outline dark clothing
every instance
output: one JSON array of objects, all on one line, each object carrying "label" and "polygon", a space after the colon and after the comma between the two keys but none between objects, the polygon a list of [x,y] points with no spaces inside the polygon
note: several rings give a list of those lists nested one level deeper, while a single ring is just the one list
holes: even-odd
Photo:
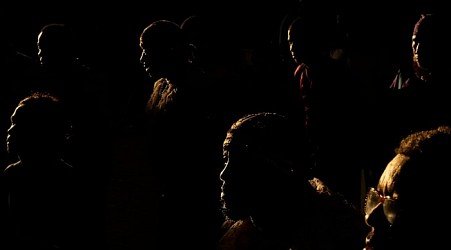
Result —
[{"label": "dark clothing", "polygon": [[[158,181],[157,186],[161,196],[159,202],[158,249],[194,248],[201,249],[211,249],[216,243],[218,236],[215,229],[219,229],[221,219],[219,197],[220,184],[219,175],[222,164],[222,142],[225,131],[221,134],[213,112],[215,105],[210,102],[212,94],[202,75],[190,75],[174,83],[169,79],[163,78],[155,82],[154,89],[147,106],[147,137],[150,166]],[[181,225],[192,225],[196,224],[198,229],[190,231],[181,228]]]},{"label": "dark clothing", "polygon": [[398,141],[412,132],[433,128],[442,125],[451,125],[451,100],[448,95],[451,87],[447,86],[447,82],[446,78],[432,78],[427,81],[422,80],[413,74],[409,74],[398,71],[392,83],[378,101],[380,110],[377,117],[380,121],[375,123],[382,125],[379,127],[385,130],[388,138],[391,142],[389,148],[391,150],[396,147]]},{"label": "dark clothing", "polygon": [[357,83],[346,64],[341,61],[325,60],[311,67],[302,63],[296,68],[294,77],[299,80],[299,96],[300,104],[303,110],[304,123],[312,148],[316,174],[328,183],[330,187],[342,193],[349,199],[358,204],[360,197],[360,164],[358,151],[350,155],[350,149],[343,146],[343,142],[347,142],[347,145],[359,145],[358,139],[366,117],[359,111],[365,108],[364,91],[356,92]]},{"label": "dark clothing", "polygon": [[238,249],[243,250],[311,250],[315,249],[328,250],[340,250],[344,249],[353,250],[359,250],[363,248],[364,244],[364,240],[367,230],[363,216],[358,210],[341,195],[333,192],[321,181],[317,178],[313,178],[310,183],[315,190],[314,198],[306,203],[305,200],[298,202],[299,207],[298,214],[291,216],[291,220],[287,224],[292,225],[293,229],[286,232],[287,228],[276,228],[271,230],[278,233],[285,232],[283,235],[292,235],[282,240],[273,234],[269,233],[264,229],[261,230],[254,226],[250,219],[241,220],[227,224],[223,224],[226,230],[224,235],[219,243],[219,250],[234,250]]},{"label": "dark clothing", "polygon": [[84,184],[89,191],[86,195],[87,203],[91,204],[92,220],[97,222],[99,230],[103,229],[106,192],[112,164],[111,160],[113,136],[113,128],[108,86],[108,79],[105,74],[77,60],[70,64],[62,64],[51,68],[41,65],[41,82],[35,87],[35,91],[42,91],[51,93],[59,98],[67,111],[67,116],[71,126],[64,150],[64,159],[80,173],[82,173]]},{"label": "dark clothing", "polygon": [[[16,51],[11,45],[1,45],[2,55],[0,59],[0,72],[2,76],[2,83],[0,86],[0,141],[3,142],[6,140],[6,131],[8,130],[10,123],[10,117],[16,107],[18,102],[30,94],[38,78],[39,70],[39,64],[31,57]],[[6,145],[4,142],[0,147],[0,159],[2,166],[1,171],[9,164],[14,162],[18,159],[10,156],[7,152]]]},{"label": "dark clothing", "polygon": [[50,163],[46,166],[29,166],[37,169],[26,169],[20,161],[8,166],[0,176],[1,190],[1,211],[2,223],[1,227],[2,237],[0,244],[6,244],[0,249],[34,249],[38,250],[49,249],[86,249],[86,238],[84,237],[86,224],[82,198],[82,187],[79,179],[71,166],[62,161]]}]

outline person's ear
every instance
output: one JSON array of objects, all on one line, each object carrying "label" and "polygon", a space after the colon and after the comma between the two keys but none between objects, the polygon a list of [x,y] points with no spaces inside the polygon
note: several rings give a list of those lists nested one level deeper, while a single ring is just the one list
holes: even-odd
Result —
[{"label": "person's ear", "polygon": [[188,46],[188,51],[187,55],[188,63],[192,64],[193,63],[198,59],[198,49],[194,44],[190,43]]}]

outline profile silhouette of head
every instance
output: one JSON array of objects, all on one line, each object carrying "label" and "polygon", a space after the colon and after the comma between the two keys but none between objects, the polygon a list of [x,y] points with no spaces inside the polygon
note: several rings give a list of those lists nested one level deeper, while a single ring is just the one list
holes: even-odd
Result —
[{"label": "profile silhouette of head", "polygon": [[448,62],[451,55],[448,43],[447,34],[449,33],[446,32],[449,27],[450,22],[443,16],[439,14],[422,14],[414,26],[412,37],[412,47],[414,67],[416,73],[419,78],[427,81],[436,76],[444,74],[449,68],[450,63]]},{"label": "profile silhouette of head", "polygon": [[44,157],[49,155],[54,156],[60,153],[65,142],[68,129],[68,124],[66,121],[63,107],[58,99],[51,95],[44,93],[33,93],[20,101],[11,117],[11,125],[7,132],[7,148],[9,153],[16,154],[20,158],[34,156]]},{"label": "profile silhouette of head", "polygon": [[59,23],[50,23],[42,27],[38,37],[37,45],[38,49],[38,55],[41,65],[47,67],[63,67],[67,65],[72,63],[77,60],[77,40],[75,36],[74,31],[70,27],[65,24]]},{"label": "profile silhouette of head", "polygon": [[185,69],[192,61],[192,53],[191,48],[181,28],[177,23],[167,20],[157,20],[146,27],[142,32],[140,36],[140,41],[139,45],[142,50],[140,61],[144,68],[151,78],[157,79],[164,77],[170,79]]}]

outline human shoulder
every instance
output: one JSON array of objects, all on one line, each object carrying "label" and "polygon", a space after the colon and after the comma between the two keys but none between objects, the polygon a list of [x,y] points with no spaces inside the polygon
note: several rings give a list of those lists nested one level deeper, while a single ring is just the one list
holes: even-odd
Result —
[{"label": "human shoulder", "polygon": [[258,234],[258,230],[255,228],[250,219],[242,219],[244,220],[232,221],[225,221],[226,229],[223,235],[219,240],[218,249],[223,250],[246,249],[251,249],[250,247],[255,245],[257,241],[256,238]]},{"label": "human shoulder", "polygon": [[[323,249],[362,249],[364,245],[362,241],[367,233],[363,215],[357,207],[352,203],[342,194],[328,187],[327,184],[318,178],[313,178],[309,181],[311,186],[315,189],[317,197],[315,204],[313,208],[316,216],[311,216],[309,225],[302,233],[309,235],[314,245],[322,244]],[[322,235],[333,235],[328,241],[324,242]],[[301,236],[301,241],[296,243],[302,245],[303,241]]]},{"label": "human shoulder", "polygon": [[326,184],[320,179],[316,177],[314,177],[309,180],[308,180],[311,186],[319,193],[331,194],[332,192]]},{"label": "human shoulder", "polygon": [[161,96],[159,97],[170,95],[168,94],[173,93],[177,92],[177,88],[176,87],[169,79],[165,78],[161,78],[156,81],[155,82],[154,84],[152,96]]},{"label": "human shoulder", "polygon": [[22,173],[22,165],[20,161],[16,161],[18,162],[12,163],[6,166],[4,170],[2,171],[1,176],[14,176],[20,174],[21,171]]},{"label": "human shoulder", "polygon": [[311,185],[322,202],[318,203],[320,204],[323,202],[330,204],[329,205],[324,207],[332,207],[339,208],[351,211],[358,211],[354,205],[341,193],[337,191],[330,188],[329,187],[325,182],[320,179],[316,177],[314,177],[309,180],[310,185]]},{"label": "human shoulder", "polygon": [[12,184],[17,182],[17,180],[21,179],[24,174],[24,170],[19,160],[18,162],[12,163],[6,166],[3,171],[0,172],[0,186],[4,187],[12,185]]},{"label": "human shoulder", "polygon": [[169,79],[165,78],[161,78],[157,80],[154,83],[153,89],[155,93],[155,91],[160,91],[160,92],[165,89],[170,85]]},{"label": "human shoulder", "polygon": [[74,173],[76,169],[70,164],[64,160],[62,159],[57,160],[56,169],[62,171],[70,173]]}]

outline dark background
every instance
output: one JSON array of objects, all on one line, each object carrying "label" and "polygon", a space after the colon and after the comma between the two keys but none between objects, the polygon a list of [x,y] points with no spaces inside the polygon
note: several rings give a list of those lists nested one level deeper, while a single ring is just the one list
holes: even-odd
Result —
[{"label": "dark background", "polygon": [[[5,2],[0,10],[0,21],[2,25],[2,38],[10,41],[18,51],[37,58],[36,41],[40,28],[47,23],[56,22],[67,23],[79,30],[79,34],[83,34],[84,60],[93,66],[98,66],[113,72],[123,74],[127,80],[129,72],[134,75],[140,55],[139,42],[139,34],[151,22],[158,19],[168,19],[180,23],[189,16],[194,15],[208,16],[227,34],[223,35],[239,47],[251,49],[267,43],[282,47],[286,47],[285,30],[281,29],[285,17],[295,14],[305,2],[312,2],[316,6],[312,12],[320,13],[326,11],[335,10],[339,12],[350,34],[353,47],[357,56],[367,61],[379,62],[395,67],[410,48],[410,38],[413,25],[421,13],[433,11],[448,11],[444,4],[434,1],[419,0],[406,2],[396,1],[306,0],[268,0],[264,1],[250,0],[215,1],[199,0],[194,1],[172,0],[158,1],[152,0],[98,1],[63,1]],[[222,49],[220,44],[218,51]],[[376,67],[382,64],[377,63]]]},{"label": "dark background", "polygon": [[[216,21],[236,30],[234,34],[244,42],[255,39],[259,36],[268,38],[270,34],[277,33],[282,20],[285,15],[296,12],[300,7],[300,3],[309,1],[296,0],[238,1],[209,1],[199,0],[193,1],[173,0],[157,1],[153,0],[105,1],[72,1],[43,1],[25,2],[17,1],[4,3],[0,11],[1,22],[4,32],[20,51],[35,55],[36,49],[36,38],[40,28],[45,24],[51,22],[65,22],[84,30],[92,42],[100,42],[98,49],[114,47],[114,51],[108,51],[113,54],[128,49],[116,46],[124,43],[137,45],[139,34],[145,26],[154,20],[163,18],[172,20],[180,23],[183,19],[191,15],[205,15],[216,17]],[[418,0],[406,2],[385,0],[381,1],[319,0],[309,0],[317,3],[318,7],[315,11],[338,10],[346,18],[355,38],[371,36],[372,41],[389,39],[395,43],[398,35],[405,32],[403,25],[407,22],[409,26],[412,18],[416,18],[419,12],[438,11],[446,11],[444,4],[440,4],[435,1]]]},{"label": "dark background", "polygon": [[[37,60],[37,37],[43,25],[54,22],[70,24],[81,35],[83,58],[85,62],[106,72],[110,77],[114,95],[113,104],[121,121],[133,117],[133,110],[142,108],[139,98],[147,96],[149,89],[144,88],[148,80],[139,62],[140,53],[139,36],[143,29],[152,22],[159,19],[167,19],[180,23],[186,18],[192,15],[208,16],[215,23],[206,33],[219,31],[225,39],[216,46],[217,55],[222,57],[221,51],[228,50],[256,49],[268,45],[278,47],[282,53],[287,48],[286,35],[283,22],[285,17],[296,15],[299,10],[301,1],[291,0],[214,1],[202,0],[191,1],[173,0],[160,1],[144,0],[124,0],[104,2],[71,0],[55,2],[48,1],[22,2],[18,1],[2,3],[0,11],[0,22],[2,26],[0,38],[8,41],[19,51]],[[434,1],[411,1],[405,2],[387,1],[312,0],[318,5],[312,10],[313,14],[333,10],[339,12],[350,35],[355,72],[365,86],[357,86],[357,88],[383,88],[389,86],[396,71],[410,53],[411,37],[413,26],[421,13],[432,12],[448,12],[447,7]],[[116,146],[119,153],[117,166],[116,185],[111,193],[115,197],[110,204],[118,214],[112,213],[113,223],[108,229],[108,239],[112,249],[134,249],[133,246],[144,246],[151,245],[148,240],[149,234],[153,230],[151,226],[154,219],[151,213],[153,204],[139,199],[147,195],[141,193],[148,181],[139,179],[140,167],[145,168],[137,157],[134,146],[127,137],[122,142],[120,137]],[[258,89],[259,82],[249,84]],[[134,123],[125,120],[123,124]],[[120,160],[123,155],[124,164]],[[129,144],[120,144],[124,141]]]},{"label": "dark background", "polygon": [[[85,52],[84,59],[94,65],[99,65],[106,68],[121,68],[123,73],[128,72],[130,67],[134,69],[139,59],[140,51],[138,46],[140,32],[151,22],[157,19],[168,19],[180,23],[189,15],[201,15],[211,17],[231,40],[240,47],[252,48],[267,43],[285,46],[285,32],[280,29],[285,16],[295,14],[305,2],[313,2],[316,6],[312,12],[321,12],[335,10],[339,12],[351,35],[353,46],[358,54],[368,60],[381,60],[389,64],[396,64],[409,46],[412,26],[421,12],[438,11],[448,11],[445,7],[437,1],[418,0],[406,2],[390,1],[312,0],[308,1],[296,0],[237,1],[213,1],[199,0],[193,1],[173,0],[157,1],[153,0],[103,1],[72,1],[43,1],[25,2],[17,1],[4,3],[0,11],[0,21],[2,25],[2,36],[13,44],[19,51],[36,58],[37,54],[36,41],[40,28],[47,23],[54,22],[68,23],[79,30],[83,37]],[[390,57],[379,56],[381,53]]]}]

